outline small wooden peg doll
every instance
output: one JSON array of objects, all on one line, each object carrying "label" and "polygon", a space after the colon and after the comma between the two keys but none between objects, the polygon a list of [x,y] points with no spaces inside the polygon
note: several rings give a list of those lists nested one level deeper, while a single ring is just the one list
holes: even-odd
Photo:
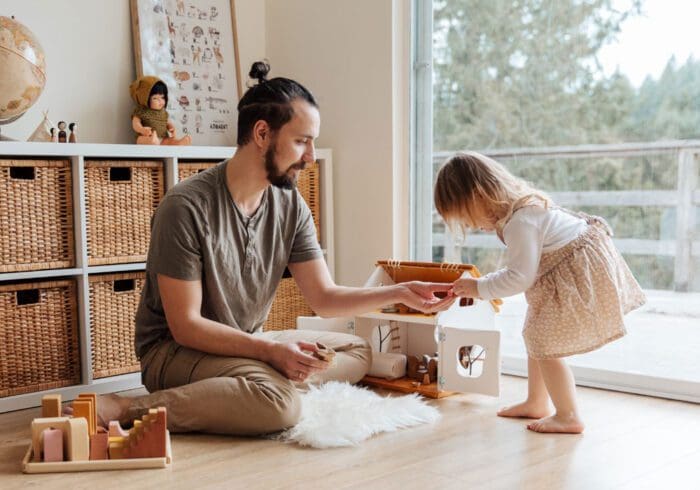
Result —
[{"label": "small wooden peg doll", "polygon": [[58,126],[58,142],[62,143],[66,143],[67,141],[66,122],[64,121],[59,121]]},{"label": "small wooden peg doll", "polygon": [[73,122],[69,124],[69,129],[70,133],[68,141],[71,143],[76,143],[77,140],[76,135],[76,126],[77,126],[75,122]]}]

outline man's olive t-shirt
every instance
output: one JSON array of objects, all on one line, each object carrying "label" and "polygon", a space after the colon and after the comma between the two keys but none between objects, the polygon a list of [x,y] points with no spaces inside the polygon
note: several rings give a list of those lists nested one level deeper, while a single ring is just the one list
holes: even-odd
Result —
[{"label": "man's olive t-shirt", "polygon": [[228,190],[225,180],[227,161],[191,177],[172,188],[161,202],[152,220],[151,237],[146,267],[146,279],[136,317],[135,350],[140,358],[157,342],[171,338],[157,284],[157,274],[183,280],[202,280],[202,316],[248,333],[259,331],[267,317],[276,289],[288,263],[301,262],[322,257],[311,213],[303,198],[296,189],[286,190],[271,186],[264,191],[260,206],[251,217],[246,217],[235,204]]}]

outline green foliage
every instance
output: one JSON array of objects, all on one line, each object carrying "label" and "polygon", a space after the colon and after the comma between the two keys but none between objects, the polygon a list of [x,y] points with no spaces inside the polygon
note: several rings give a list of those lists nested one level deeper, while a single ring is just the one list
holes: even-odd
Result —
[{"label": "green foliage", "polygon": [[[644,0],[631,0],[627,9],[619,10],[619,2],[610,0],[434,0],[434,116],[433,127],[435,151],[517,148],[685,139],[700,139],[700,61],[691,57],[681,65],[672,56],[659,79],[647,78],[639,88],[633,87],[625,75],[618,72],[606,77],[598,58],[601,47],[614,42],[625,20],[642,12]],[[512,172],[545,191],[676,190],[678,154],[650,155],[639,157],[574,159],[510,158],[501,160]],[[675,239],[675,209],[643,207],[600,207],[585,210],[609,219],[619,238],[656,239]],[[627,256],[630,266],[645,287],[668,288],[673,287],[673,257]],[[463,259],[487,271],[497,267],[501,251],[465,248]],[[434,247],[434,259],[443,258],[443,247]],[[442,232],[439,223],[433,232]]]},{"label": "green foliage", "polygon": [[601,46],[614,42],[625,20],[642,12],[643,1],[635,0],[627,10],[617,11],[612,0],[519,0],[436,0],[434,15],[434,147],[436,151],[448,150],[529,147],[700,138],[700,61],[690,57],[681,66],[673,56],[658,80],[647,78],[638,90],[633,87],[625,75],[618,73],[606,77],[597,58]]},{"label": "green foliage", "polygon": [[644,81],[632,103],[631,111],[624,127],[624,134],[628,136],[628,140],[649,141],[667,139],[700,139],[700,61],[690,57],[683,66],[678,67],[675,58],[671,57],[659,81],[648,78]]},{"label": "green foliage", "polygon": [[594,0],[586,2],[575,0],[443,0],[435,2],[434,23],[434,121],[435,149],[526,147],[615,141],[615,136],[604,130],[612,125],[618,127],[627,118],[634,92],[626,77],[618,74],[606,80],[595,57],[601,46],[613,40],[625,18],[638,10],[638,6],[620,13],[612,7],[612,0]]}]

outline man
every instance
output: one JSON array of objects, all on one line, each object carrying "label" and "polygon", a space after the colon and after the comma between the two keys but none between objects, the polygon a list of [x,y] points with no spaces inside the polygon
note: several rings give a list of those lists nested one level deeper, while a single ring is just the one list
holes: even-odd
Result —
[{"label": "man", "polygon": [[[288,267],[312,309],[323,316],[351,315],[399,302],[426,312],[445,310],[453,300],[450,294],[440,301],[433,292],[448,292],[450,285],[414,282],[378,288],[351,288],[334,285],[322,256],[309,208],[294,186],[298,172],[315,159],[313,143],[319,132],[320,118],[317,104],[311,93],[297,82],[285,78],[265,79],[270,65],[255,62],[250,74],[260,82],[248,90],[239,103],[238,148],[233,158],[172,188],[154,215],[144,291],[136,318],[136,352],[141,361],[143,383],[151,394],[132,398],[113,396],[100,397],[100,419],[127,422],[158,405],[168,408],[168,427],[173,432],[192,431],[244,435],[268,433],[295,425],[300,415],[300,400],[296,385],[309,381],[343,380],[355,383],[365,375],[371,362],[371,349],[363,339],[347,334],[304,331],[260,332],[284,269]],[[337,351],[333,366],[313,356],[316,340]]]}]

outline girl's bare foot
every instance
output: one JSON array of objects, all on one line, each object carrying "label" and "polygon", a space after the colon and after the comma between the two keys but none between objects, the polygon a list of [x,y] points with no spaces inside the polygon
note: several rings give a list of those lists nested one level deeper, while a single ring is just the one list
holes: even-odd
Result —
[{"label": "girl's bare foot", "polygon": [[524,402],[503,408],[497,412],[497,415],[503,417],[530,418],[540,419],[553,413],[547,400],[543,402],[538,402],[527,400]]},{"label": "girl's bare foot", "polygon": [[[109,422],[113,420],[119,421],[122,425],[130,422],[128,419],[128,412],[131,402],[130,398],[119,396],[115,394],[107,394],[97,396],[97,424],[108,429]],[[63,415],[73,415],[73,409],[70,404],[63,408]]]},{"label": "girl's bare foot", "polygon": [[547,433],[568,433],[577,434],[582,433],[584,429],[584,425],[580,419],[575,415],[564,416],[557,414],[543,418],[532,423],[527,426],[528,429],[536,432]]}]

